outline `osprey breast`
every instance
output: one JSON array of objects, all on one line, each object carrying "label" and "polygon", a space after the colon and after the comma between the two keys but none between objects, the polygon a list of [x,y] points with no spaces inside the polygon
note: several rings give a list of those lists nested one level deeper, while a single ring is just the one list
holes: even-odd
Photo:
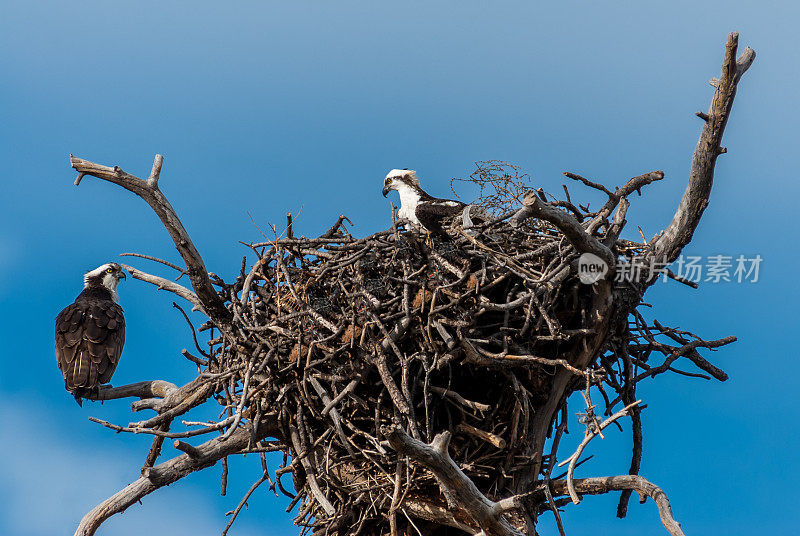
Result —
[{"label": "osprey breast", "polygon": [[400,218],[406,219],[417,225],[421,225],[416,215],[416,211],[419,200],[419,195],[415,192],[407,191],[407,189],[401,189],[397,192],[400,194],[401,206],[396,215]]}]

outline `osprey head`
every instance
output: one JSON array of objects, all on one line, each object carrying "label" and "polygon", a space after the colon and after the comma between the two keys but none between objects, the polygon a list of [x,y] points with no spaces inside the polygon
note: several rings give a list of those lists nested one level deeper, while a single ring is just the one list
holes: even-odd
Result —
[{"label": "osprey head", "polygon": [[393,190],[398,191],[405,189],[416,191],[420,190],[420,183],[414,170],[402,169],[393,169],[385,177],[382,193],[385,198],[389,192]]},{"label": "osprey head", "polygon": [[104,264],[88,272],[84,276],[85,287],[94,286],[104,286],[110,291],[115,300],[117,299],[116,287],[121,279],[126,279],[126,276],[119,264],[113,262]]}]

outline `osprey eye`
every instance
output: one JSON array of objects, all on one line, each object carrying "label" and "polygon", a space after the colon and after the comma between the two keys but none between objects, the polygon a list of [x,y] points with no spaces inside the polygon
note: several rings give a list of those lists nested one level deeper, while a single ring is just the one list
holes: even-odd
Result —
[{"label": "osprey eye", "polygon": [[113,271],[113,268],[108,268],[107,271],[109,273],[113,273],[114,269]]}]

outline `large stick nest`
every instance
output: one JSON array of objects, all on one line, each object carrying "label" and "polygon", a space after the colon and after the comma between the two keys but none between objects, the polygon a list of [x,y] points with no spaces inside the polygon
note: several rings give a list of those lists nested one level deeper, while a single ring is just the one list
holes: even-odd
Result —
[{"label": "large stick nest", "polygon": [[[632,402],[636,380],[659,373],[647,364],[651,351],[672,355],[676,348],[654,340],[660,333],[683,345],[689,342],[680,331],[650,328],[637,313],[633,332],[626,321],[641,296],[634,283],[618,283],[619,295],[633,296],[612,321],[600,351],[586,368],[575,369],[569,361],[594,334],[595,319],[588,318],[594,287],[580,282],[575,267],[579,254],[556,226],[537,219],[512,220],[525,189],[514,169],[495,163],[473,176],[483,193],[475,204],[484,209],[486,222],[465,230],[459,220],[449,227],[446,239],[397,226],[362,239],[348,234],[342,218],[320,239],[281,237],[251,246],[258,260],[231,285],[223,285],[237,330],[234,338],[218,337],[208,371],[226,373],[225,388],[218,391],[218,400],[231,414],[258,421],[260,415],[277,410],[291,464],[299,511],[295,522],[308,528],[376,533],[388,532],[387,511],[411,497],[430,505],[447,507],[433,474],[413,464],[406,466],[387,442],[382,427],[395,424],[417,439],[430,443],[439,431],[453,432],[450,450],[453,459],[488,497],[499,497],[516,488],[514,475],[553,471],[534,446],[532,418],[551,396],[551,382],[558,368],[568,369],[575,378],[567,392],[598,384],[609,408],[620,401]],[[612,238],[614,252],[623,257],[635,257],[645,245]],[[569,209],[579,222],[589,222],[598,214],[568,201],[550,201]],[[600,242],[610,227],[606,223],[594,232]],[[596,423],[592,406],[587,419]],[[632,365],[645,375],[634,377]]]}]

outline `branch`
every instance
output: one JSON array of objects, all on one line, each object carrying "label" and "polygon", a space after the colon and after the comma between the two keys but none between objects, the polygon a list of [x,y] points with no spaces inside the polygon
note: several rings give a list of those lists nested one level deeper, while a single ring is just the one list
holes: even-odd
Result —
[{"label": "branch", "polygon": [[579,222],[573,216],[566,212],[558,209],[539,199],[535,192],[530,191],[525,194],[522,201],[523,207],[511,219],[512,226],[527,218],[532,217],[548,221],[553,224],[562,232],[577,251],[581,253],[591,253],[602,259],[610,267],[614,267],[614,256],[610,249],[585,231]]},{"label": "branch", "polygon": [[471,479],[467,477],[449,456],[448,447],[451,436],[450,432],[443,432],[437,435],[430,445],[412,438],[397,426],[391,426],[382,430],[392,446],[398,453],[409,457],[432,472],[438,480],[443,492],[455,502],[457,506],[470,515],[487,536],[518,536],[522,534],[504,518],[502,508],[482,494]]},{"label": "branch", "polygon": [[119,253],[119,256],[123,257],[126,256],[141,258],[159,263],[172,268],[177,271],[181,274],[176,280],[181,279],[179,278],[186,274],[186,270],[170,262],[156,257],[144,254],[132,252]]},{"label": "branch", "polygon": [[188,274],[197,297],[208,315],[216,324],[225,325],[230,323],[231,316],[211,284],[204,262],[170,203],[157,186],[163,159],[160,155],[156,155],[151,174],[146,181],[125,172],[117,166],[108,167],[75,157],[70,154],[70,165],[80,173],[75,185],[87,174],[110,182],[129,190],[147,202],[157,215],[168,232],[185,263]]},{"label": "branch", "polygon": [[181,387],[169,393],[169,395],[161,400],[146,399],[131,405],[134,412],[143,409],[152,409],[158,412],[158,415],[144,421],[129,423],[130,428],[152,428],[185,413],[203,402],[214,393],[214,385],[204,377],[200,376]]},{"label": "branch", "polygon": [[466,533],[471,534],[475,532],[474,528],[461,521],[451,512],[442,506],[437,505],[430,502],[421,497],[413,496],[405,499],[399,509],[405,514],[416,518],[425,520],[437,525],[447,525],[461,530]]},{"label": "branch", "polygon": [[[117,432],[125,432],[137,434],[149,434],[161,438],[187,438],[207,434],[214,431],[221,430],[233,424],[234,416],[231,416],[221,421],[214,423],[210,423],[202,428],[191,430],[184,432],[172,432],[166,431],[171,420],[160,423],[151,428],[128,426],[122,426],[116,425],[107,421],[90,416],[89,420]],[[180,450],[184,450],[178,445],[174,446]],[[187,425],[187,420],[182,422]]]},{"label": "branch", "polygon": [[[220,536],[226,536],[229,530],[237,518],[243,507],[247,507],[247,502],[249,498],[257,488],[267,480],[269,480],[269,475],[265,467],[262,475],[250,488],[246,493],[237,506],[231,513],[231,517],[225,528],[224,528]],[[262,466],[264,463],[264,458],[262,453]]]},{"label": "branch", "polygon": [[92,400],[99,401],[117,399],[131,397],[137,397],[141,399],[158,398],[165,398],[170,394],[178,389],[176,385],[163,380],[154,380],[152,381],[146,381],[115,387],[110,384],[100,386],[97,394],[83,397]]},{"label": "branch", "polygon": [[611,197],[615,194],[609,191],[606,187],[601,184],[591,181],[579,175],[569,172],[563,172],[563,175],[573,180],[580,181],[585,185],[591,188],[601,191]]},{"label": "branch", "polygon": [[189,455],[191,458],[198,459],[202,458],[203,454],[198,448],[188,443],[176,439],[173,444],[173,447],[178,450],[182,451]]},{"label": "branch", "polygon": [[624,198],[619,200],[619,206],[615,214],[603,240],[604,245],[610,248],[613,247],[626,223],[626,219],[625,218],[630,204],[627,199]]},{"label": "branch", "polygon": [[[684,245],[688,243],[707,203],[713,175],[713,166],[718,152],[709,153],[709,145],[718,147],[739,79],[753,61],[755,54],[751,49],[747,48],[738,62],[733,61],[737,38],[736,34],[730,34],[726,56],[726,71],[733,70],[735,74],[722,80],[712,102],[712,114],[703,130],[695,155],[690,181],[675,217],[667,230],[656,240],[647,260],[670,262],[676,258]],[[595,287],[598,291],[593,296],[591,310],[587,316],[592,320],[589,326],[597,333],[596,338],[586,340],[587,344],[570,360],[575,368],[584,368],[600,351],[610,328],[607,316],[613,308],[613,296],[609,288]],[[534,415],[533,432],[534,442],[528,450],[532,456],[540,458],[534,465],[534,473],[538,473],[544,441],[552,424],[556,409],[562,402],[571,380],[567,371],[558,371],[552,382],[551,393],[545,405]],[[531,476],[518,472],[514,487],[517,492],[523,491]],[[640,179],[644,181],[656,178],[658,172],[653,172],[648,179]],[[635,177],[628,184],[638,182]]]},{"label": "branch", "polygon": [[580,499],[573,485],[574,481],[573,476],[576,463],[585,448],[592,439],[601,433],[603,429],[620,418],[626,415],[631,408],[641,403],[643,400],[637,400],[605,420],[594,429],[587,433],[580,445],[570,457],[558,464],[560,467],[569,462],[567,477],[567,483],[569,494],[574,504],[580,504]]},{"label": "branch", "polygon": [[[642,498],[649,496],[657,505],[662,523],[669,533],[673,536],[685,536],[679,524],[674,518],[668,498],[662,489],[640,476],[636,475],[621,475],[623,476],[597,477],[574,480],[574,487],[579,493],[595,495],[608,493],[613,491],[628,490],[636,491]],[[550,483],[553,495],[568,495],[567,480],[555,480]]]},{"label": "branch", "polygon": [[688,342],[682,337],[669,333],[665,334],[684,345],[679,348],[663,345],[657,342],[654,345],[658,350],[664,353],[667,357],[661,365],[650,368],[642,372],[633,379],[634,384],[639,381],[648,377],[653,377],[668,370],[674,361],[681,357],[685,357],[689,359],[699,368],[708,373],[719,381],[727,381],[728,375],[722,370],[710,363],[699,354],[696,349],[699,347],[714,349],[731,343],[737,341],[736,336],[730,336],[717,340],[707,341],[699,339],[694,341]]},{"label": "branch", "polygon": [[172,281],[142,271],[127,265],[121,264],[124,269],[130,273],[132,277],[152,284],[156,286],[160,289],[166,290],[180,296],[205,312],[202,308],[202,305],[196,294],[188,289]]},{"label": "branch", "polygon": [[640,192],[641,188],[655,181],[663,180],[664,176],[664,172],[659,170],[634,177],[628,180],[626,184],[619,188],[613,193],[609,193],[609,199],[597,213],[587,227],[587,232],[591,234],[596,230],[618,205],[621,201],[625,199],[634,192]]},{"label": "branch", "polygon": [[[144,468],[144,475],[97,506],[84,516],[74,536],[92,536],[104,521],[113,515],[121,512],[155,490],[172,483],[196,471],[212,466],[221,458],[238,453],[247,448],[252,436],[253,431],[249,425],[239,429],[223,442],[219,437],[192,448],[193,455],[183,454],[151,468]],[[269,419],[259,422],[255,434],[257,441],[269,436],[276,437],[278,433],[277,417],[270,415]]]},{"label": "branch", "polygon": [[721,146],[722,136],[731,111],[739,80],[755,60],[755,52],[748,46],[737,60],[738,33],[732,32],[728,37],[721,75],[708,112],[700,116],[705,122],[693,156],[689,182],[674,216],[670,224],[655,241],[650,256],[669,263],[676,259],[685,245],[689,243],[707,205],[713,183],[714,170],[717,157],[726,151]]},{"label": "branch", "polygon": [[490,411],[492,407],[486,404],[480,403],[465,399],[462,395],[455,391],[434,386],[430,386],[431,391],[454,400],[461,405],[470,409],[483,412]]}]

